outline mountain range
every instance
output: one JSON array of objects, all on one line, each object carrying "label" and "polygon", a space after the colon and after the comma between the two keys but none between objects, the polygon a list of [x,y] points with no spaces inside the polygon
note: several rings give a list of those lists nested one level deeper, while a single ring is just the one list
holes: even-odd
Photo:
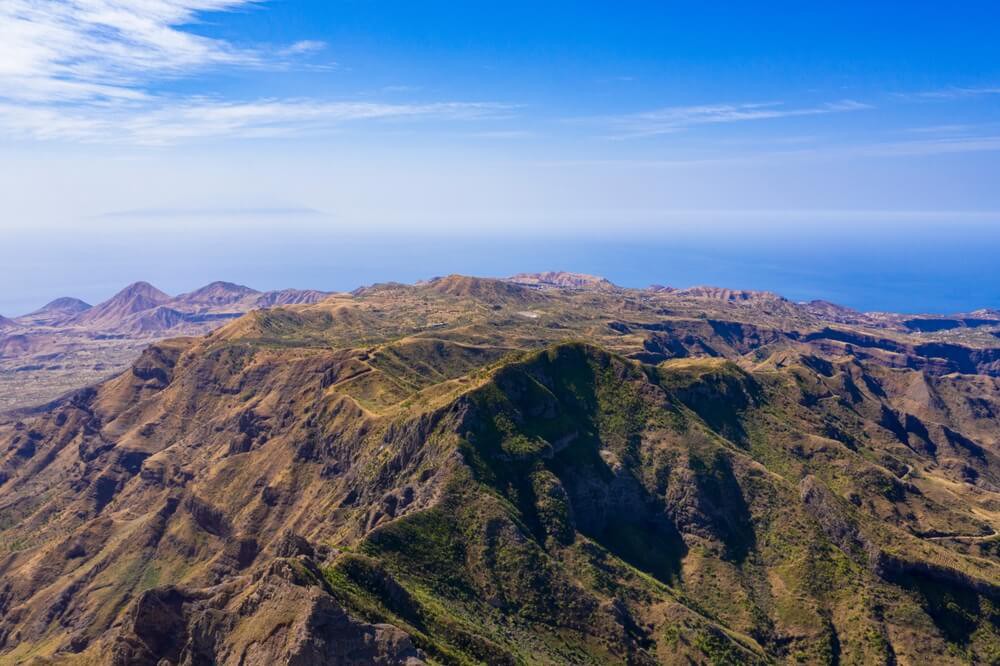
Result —
[{"label": "mountain range", "polygon": [[[948,317],[856,312],[824,303],[795,303],[768,293],[709,289],[623,289],[602,281],[541,275],[505,281],[452,275],[414,285],[382,284],[304,304],[253,310],[203,334],[148,343],[125,371],[40,407],[0,415],[0,663],[189,664],[986,664],[1000,657],[1000,317],[990,311]],[[128,303],[164,308],[163,296],[142,284],[99,312],[130,318]],[[200,296],[214,308],[230,289],[212,289]]]},{"label": "mountain range", "polygon": [[9,319],[0,317],[0,409],[32,405],[54,398],[69,389],[104,378],[128,366],[149,342],[171,336],[201,335],[253,309],[317,302],[330,295],[322,291],[289,289],[263,292],[229,282],[215,282],[188,293],[171,296],[145,282],[137,282],[126,287],[107,300],[92,306],[79,299],[70,297],[58,298],[32,313]]},{"label": "mountain range", "polygon": [[106,301],[94,306],[72,297],[58,298],[36,311],[10,320],[15,326],[52,328],[69,327],[106,332],[142,335],[158,335],[168,330],[182,328],[187,324],[201,324],[208,318],[233,318],[251,309],[301,303],[312,303],[327,297],[327,293],[311,290],[288,290],[261,292],[242,285],[217,281],[191,292],[172,297],[148,283],[139,281],[126,287]]}]

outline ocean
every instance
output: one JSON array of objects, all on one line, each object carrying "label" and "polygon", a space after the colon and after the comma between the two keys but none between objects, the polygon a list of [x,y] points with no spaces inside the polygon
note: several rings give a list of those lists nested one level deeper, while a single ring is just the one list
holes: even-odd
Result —
[{"label": "ocean", "polygon": [[793,300],[823,299],[862,310],[922,313],[950,313],[1000,307],[1000,229],[990,226],[967,228],[927,225],[914,229],[878,230],[856,225],[796,233],[792,228],[703,233],[688,228],[684,233],[536,232],[487,233],[382,231],[376,232],[294,229],[169,230],[104,232],[6,232],[0,255],[0,314],[10,317],[28,312],[59,296],[75,296],[96,304],[132,281],[145,280],[174,295],[216,280],[234,281],[262,290],[287,287],[345,290],[376,282],[394,281],[409,282],[452,273],[482,276],[505,276],[520,272],[562,270],[596,274],[627,287],[708,285],[773,291]]}]

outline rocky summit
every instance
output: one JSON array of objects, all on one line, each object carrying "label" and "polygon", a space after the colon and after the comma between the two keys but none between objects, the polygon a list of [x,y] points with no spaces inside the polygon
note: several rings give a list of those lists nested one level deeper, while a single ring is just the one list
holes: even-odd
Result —
[{"label": "rocky summit", "polygon": [[[221,282],[180,299],[206,307],[256,300],[266,308],[219,320],[211,332],[153,342],[124,372],[47,404],[0,415],[0,664],[198,665],[203,664],[983,664],[1000,662],[1000,318],[988,310],[952,317],[861,313],[826,303],[795,303],[772,294],[708,288],[632,290],[589,276],[549,273],[500,281],[451,275],[416,285],[379,284],[347,294],[269,297]],[[104,307],[76,308],[76,322],[137,321],[136,313],[180,310],[176,300],[141,284]]]}]

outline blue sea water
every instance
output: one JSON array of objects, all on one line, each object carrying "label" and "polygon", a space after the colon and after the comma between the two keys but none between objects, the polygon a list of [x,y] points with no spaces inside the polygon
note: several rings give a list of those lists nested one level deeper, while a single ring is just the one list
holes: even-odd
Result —
[{"label": "blue sea water", "polygon": [[393,280],[408,282],[451,273],[501,277],[520,272],[563,270],[602,275],[622,286],[643,287],[654,283],[681,287],[705,284],[737,288],[771,290],[793,300],[823,299],[862,310],[939,313],[964,312],[986,307],[1000,308],[1000,229],[989,226],[951,229],[945,225],[927,225],[916,229],[866,230],[862,224],[795,234],[785,230],[766,232],[617,234],[526,233],[490,234],[382,232],[374,233],[265,229],[234,231],[58,234],[21,232],[8,234],[0,255],[0,315],[17,316],[65,294],[97,303],[132,281],[147,280],[172,295],[221,279],[264,289],[291,287],[346,291],[362,285]]}]

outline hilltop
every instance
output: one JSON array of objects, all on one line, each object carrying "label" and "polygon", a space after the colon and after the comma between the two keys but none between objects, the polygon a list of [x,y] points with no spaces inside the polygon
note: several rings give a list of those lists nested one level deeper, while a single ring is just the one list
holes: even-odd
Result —
[{"label": "hilltop", "polygon": [[74,297],[59,297],[36,311],[11,319],[0,318],[0,412],[13,408],[33,406],[55,398],[69,390],[109,377],[127,367],[150,342],[174,336],[202,335],[251,310],[293,304],[315,303],[331,295],[322,291],[289,289],[263,292],[241,285],[217,281],[188,293],[170,296],[148,283],[140,281],[129,285],[108,299],[94,306]]},{"label": "hilltop", "polygon": [[131,316],[167,303],[172,299],[168,295],[145,282],[137,282],[128,286],[116,294],[110,299],[82,312],[70,321],[75,324],[92,327],[96,329],[111,330],[120,325]]},{"label": "hilltop", "polygon": [[34,312],[18,317],[18,322],[23,325],[30,326],[56,326],[67,322],[76,316],[90,309],[91,305],[79,299],[71,297],[62,297],[54,300]]},{"label": "hilltop", "polygon": [[176,299],[179,303],[184,303],[194,306],[220,306],[229,305],[259,295],[259,291],[246,286],[222,281],[215,281],[191,292],[179,295]]},{"label": "hilltop", "polygon": [[1000,375],[999,318],[987,324],[910,328],[914,317],[855,314],[853,324],[823,319],[828,307],[728,294],[525,285],[452,275],[419,285],[387,284],[310,303],[249,312],[204,335],[162,341],[148,347],[127,371],[34,412],[8,416],[0,428],[0,661],[137,664],[228,663],[608,663],[992,663],[1000,654],[997,608],[1000,598]]}]

